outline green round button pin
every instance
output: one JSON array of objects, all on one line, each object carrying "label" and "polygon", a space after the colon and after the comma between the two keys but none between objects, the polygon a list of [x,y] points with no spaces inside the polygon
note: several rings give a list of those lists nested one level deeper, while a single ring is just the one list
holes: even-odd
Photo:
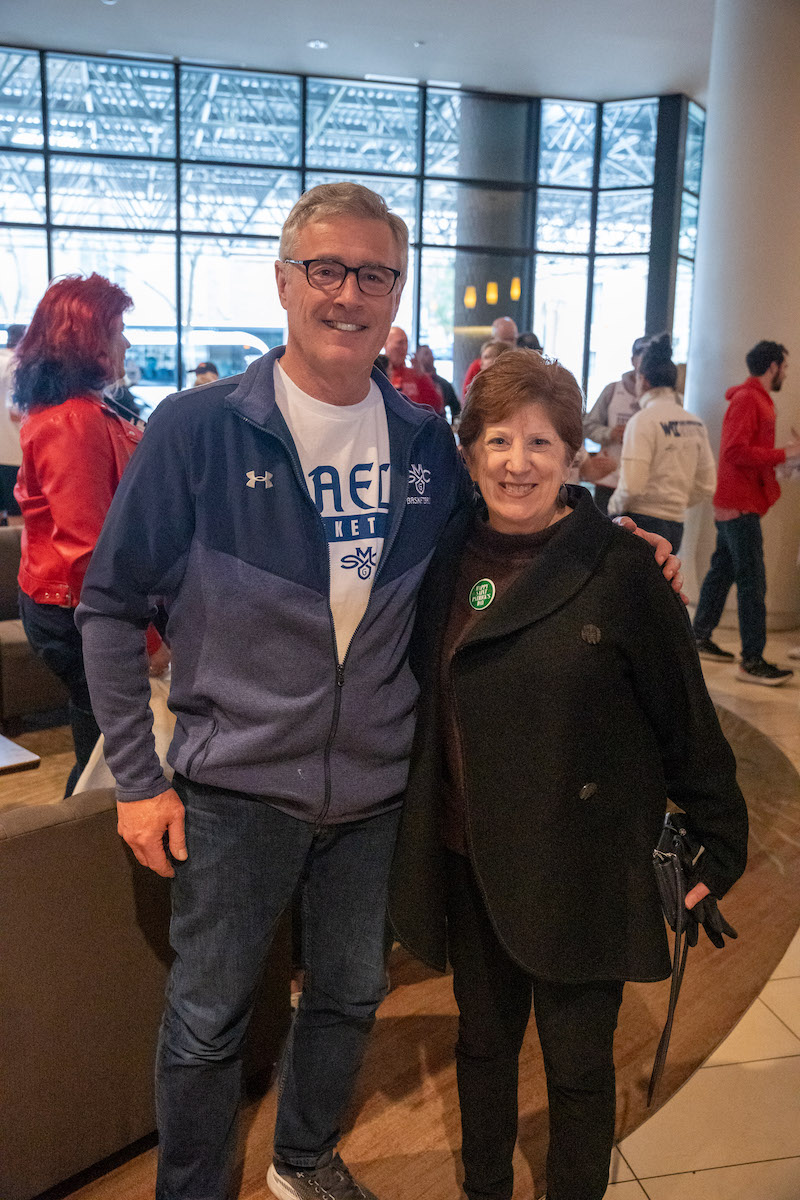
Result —
[{"label": "green round button pin", "polygon": [[472,608],[476,610],[481,610],[489,606],[492,602],[495,596],[495,584],[489,579],[483,579],[476,582],[471,589],[469,595],[469,602]]}]

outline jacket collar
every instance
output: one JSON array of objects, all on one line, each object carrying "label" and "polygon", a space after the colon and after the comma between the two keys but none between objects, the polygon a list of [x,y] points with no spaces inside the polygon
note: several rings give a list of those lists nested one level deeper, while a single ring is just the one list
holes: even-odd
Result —
[{"label": "jacket collar", "polygon": [[[286,346],[280,346],[273,349],[250,365],[242,376],[234,389],[226,395],[226,404],[236,410],[249,421],[259,427],[276,432],[284,432],[285,426],[275,400],[273,367],[276,360],[280,359],[285,352]],[[380,389],[388,412],[410,427],[413,431],[437,415],[422,406],[413,404],[394,389],[384,374],[374,368],[371,377]]]},{"label": "jacket collar", "polygon": [[641,396],[639,402],[641,410],[654,403],[668,401],[680,404],[682,399],[679,395],[673,388],[665,387],[657,387],[649,390]]},{"label": "jacket collar", "polygon": [[613,537],[617,536],[612,522],[597,509],[589,492],[582,488],[568,485],[572,515],[561,523],[561,528],[541,549],[529,566],[502,597],[487,610],[463,645],[470,645],[507,635],[544,618],[566,603],[583,587],[595,570]]}]

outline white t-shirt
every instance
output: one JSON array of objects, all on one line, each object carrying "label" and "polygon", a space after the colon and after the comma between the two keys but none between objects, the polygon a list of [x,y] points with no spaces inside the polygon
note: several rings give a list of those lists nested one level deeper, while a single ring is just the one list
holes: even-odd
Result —
[{"label": "white t-shirt", "polygon": [[275,399],[294,440],[310,495],[322,518],[328,542],[330,569],[330,600],[340,664],[344,660],[350,641],[366,609],[382,550],[388,517],[390,485],[390,461],[388,428],[383,398],[374,380],[365,399],[348,406],[338,406],[317,400],[299,389],[276,361],[274,368]]}]

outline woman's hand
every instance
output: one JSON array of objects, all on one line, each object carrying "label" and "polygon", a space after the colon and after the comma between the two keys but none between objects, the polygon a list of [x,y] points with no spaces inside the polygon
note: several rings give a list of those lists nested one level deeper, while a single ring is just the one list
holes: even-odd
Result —
[{"label": "woman's hand", "polygon": [[703,899],[710,894],[709,889],[704,883],[699,883],[687,893],[685,900],[685,907],[690,910]]},{"label": "woman's hand", "polygon": [[671,543],[665,538],[659,535],[640,529],[630,517],[626,516],[614,518],[614,522],[643,539],[653,548],[656,561],[662,568],[662,572],[674,591],[679,594],[684,603],[688,605],[688,597],[684,595],[682,591],[683,577],[681,571],[681,559],[672,553]]}]

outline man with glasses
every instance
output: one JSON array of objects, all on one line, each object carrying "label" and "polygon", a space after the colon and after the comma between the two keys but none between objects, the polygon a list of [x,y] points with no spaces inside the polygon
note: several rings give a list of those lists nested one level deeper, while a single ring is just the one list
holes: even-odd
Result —
[{"label": "man with glasses", "polygon": [[[352,1177],[336,1152],[342,1120],[386,983],[384,952],[386,886],[410,751],[417,689],[406,656],[418,587],[444,525],[468,493],[450,429],[432,410],[405,400],[373,366],[397,311],[407,268],[408,230],[377,195],[356,184],[319,186],[300,198],[284,227],[276,273],[280,301],[287,312],[288,340],[237,377],[161,402],[119,491],[86,577],[80,613],[88,677],[118,790],[119,830],[142,864],[173,880],[172,944],[176,952],[159,1045],[157,1091],[160,1147],[157,1195],[161,1200],[225,1200],[230,1184],[241,1081],[240,1048],[275,922],[301,887],[306,982],[283,1062],[270,1189],[287,1200],[375,1200]],[[147,674],[138,649],[154,596],[165,597],[173,659],[171,702],[178,721],[169,757],[176,774],[171,787],[155,754],[150,729]]]}]

